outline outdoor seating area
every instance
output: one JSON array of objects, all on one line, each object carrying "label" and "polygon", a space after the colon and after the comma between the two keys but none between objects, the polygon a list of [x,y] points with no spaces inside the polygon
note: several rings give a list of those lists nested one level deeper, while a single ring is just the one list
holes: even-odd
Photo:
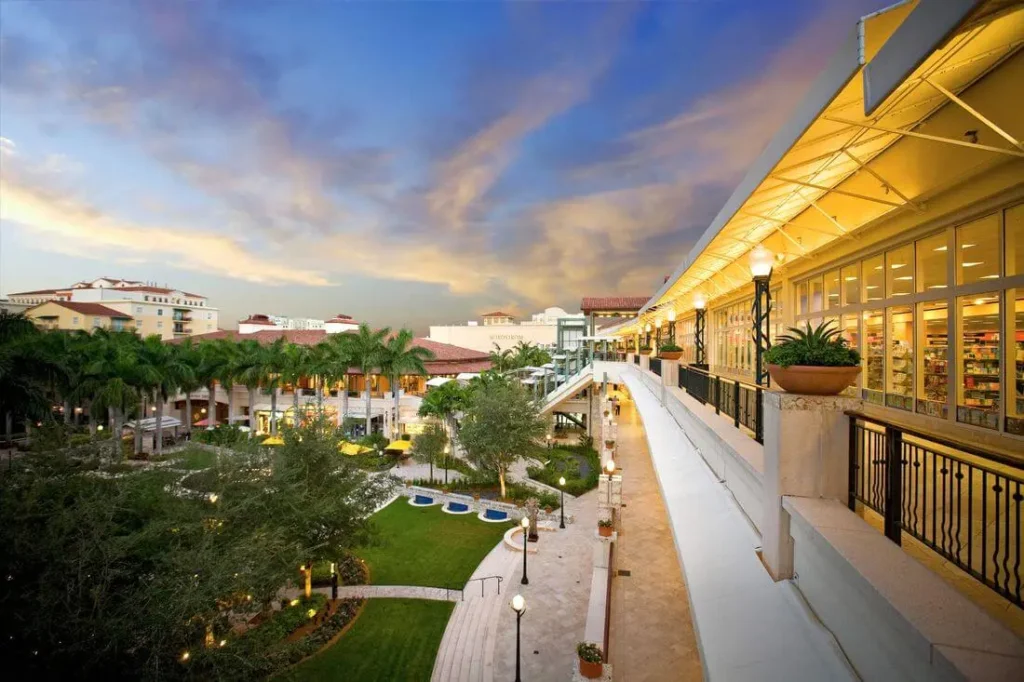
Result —
[{"label": "outdoor seating area", "polygon": [[444,512],[452,514],[467,514],[471,512],[468,504],[450,501],[444,506]]}]

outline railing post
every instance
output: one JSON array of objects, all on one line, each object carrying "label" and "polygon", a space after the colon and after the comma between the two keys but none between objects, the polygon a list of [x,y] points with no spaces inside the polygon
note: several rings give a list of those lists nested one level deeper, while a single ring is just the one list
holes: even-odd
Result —
[{"label": "railing post", "polygon": [[720,377],[715,376],[714,382],[715,400],[714,398],[715,407],[715,411],[716,415],[720,414],[720,402],[721,386]]},{"label": "railing post", "polygon": [[885,499],[884,528],[885,535],[897,545],[901,545],[902,475],[901,457],[902,453],[902,433],[890,426],[886,426],[885,430],[886,442],[886,476]]},{"label": "railing post", "polygon": [[755,423],[755,441],[763,445],[763,413],[763,389],[759,387],[756,390]]},{"label": "railing post", "polygon": [[733,396],[734,426],[738,429],[740,425],[740,412],[739,408],[740,394],[740,382],[733,380]]},{"label": "railing post", "polygon": [[857,448],[857,421],[855,417],[849,416],[848,464],[848,508],[852,511],[856,512],[857,474],[859,454]]}]

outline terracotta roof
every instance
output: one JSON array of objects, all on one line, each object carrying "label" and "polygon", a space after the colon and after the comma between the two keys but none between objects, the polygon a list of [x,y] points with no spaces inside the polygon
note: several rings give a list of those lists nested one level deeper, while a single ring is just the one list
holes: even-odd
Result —
[{"label": "terracotta roof", "polygon": [[65,291],[62,289],[46,289],[42,290],[38,290],[19,292],[12,293],[7,296],[21,296],[30,295],[49,294],[53,294],[59,291]]},{"label": "terracotta roof", "polygon": [[248,318],[239,322],[239,324],[260,325],[272,326],[273,327],[277,326],[274,322],[269,319],[269,316],[262,314],[251,314]]},{"label": "terracotta roof", "polygon": [[581,310],[585,313],[591,311],[638,311],[646,304],[650,297],[648,296],[615,296],[611,297],[584,297],[581,304]]},{"label": "terracotta roof", "polygon": [[503,312],[499,311],[494,312],[486,313],[481,316],[484,317],[515,317],[508,313]]},{"label": "terracotta roof", "polygon": [[29,310],[34,310],[40,306],[50,304],[57,305],[84,315],[100,316],[127,319],[133,319],[131,315],[127,314],[97,303],[92,303],[59,301],[54,300],[47,303],[37,305]]},{"label": "terracotta roof", "polygon": [[339,314],[325,322],[332,323],[359,325],[361,324],[348,315]]}]

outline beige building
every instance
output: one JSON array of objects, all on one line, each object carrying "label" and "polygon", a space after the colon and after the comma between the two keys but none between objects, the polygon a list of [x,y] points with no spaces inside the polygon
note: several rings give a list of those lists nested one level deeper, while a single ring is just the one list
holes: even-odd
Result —
[{"label": "beige building", "polygon": [[31,291],[8,294],[11,303],[36,305],[50,301],[59,301],[81,303],[95,303],[105,306],[134,321],[134,328],[143,336],[158,335],[165,339],[170,339],[212,332],[218,329],[218,309],[210,306],[205,296],[165,287],[159,287],[152,283],[105,277],[89,281],[82,281],[65,288]]},{"label": "beige building", "polygon": [[429,339],[438,342],[486,352],[492,351],[496,346],[502,350],[514,347],[520,343],[525,343],[547,347],[555,347],[558,341],[559,320],[583,320],[583,314],[571,314],[559,307],[548,307],[543,312],[532,314],[531,319],[517,322],[512,314],[496,311],[482,315],[482,324],[477,321],[469,321],[463,325],[432,325],[429,329]]},{"label": "beige building", "polygon": [[116,331],[134,331],[135,322],[130,315],[101,304],[53,300],[31,307],[26,311],[26,315],[40,327],[48,330],[91,331],[100,328]]}]

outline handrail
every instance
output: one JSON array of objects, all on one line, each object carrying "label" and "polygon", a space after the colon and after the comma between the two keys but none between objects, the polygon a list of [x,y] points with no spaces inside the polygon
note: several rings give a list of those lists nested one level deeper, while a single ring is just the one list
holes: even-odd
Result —
[{"label": "handrail", "polygon": [[[986,459],[1016,468],[1024,468],[1024,459],[1016,458],[976,445],[952,440],[947,438],[926,433],[896,421],[890,421],[867,415],[858,411],[852,410],[844,412],[847,416],[885,427],[892,427],[902,432],[954,450],[959,450],[967,454]],[[993,470],[988,470],[992,473],[997,473],[1005,476],[1006,472],[997,472]],[[974,465],[980,468],[986,468],[981,465]],[[1024,478],[1020,479],[1024,483]]]},{"label": "handrail", "polygon": [[720,379],[730,381],[752,389],[768,390],[766,386],[761,386],[736,378],[727,375],[719,374],[715,374],[708,370],[703,369],[693,364],[680,363],[681,365],[685,365],[690,371],[701,373],[706,375],[710,378],[718,377]]},{"label": "handrail", "polygon": [[499,575],[491,575],[475,578],[471,578],[467,580],[466,585],[470,582],[475,581],[481,581],[481,597],[485,596],[484,592],[484,588],[487,580],[496,578],[497,584],[498,595],[500,595],[501,584],[503,580],[503,577]]}]

